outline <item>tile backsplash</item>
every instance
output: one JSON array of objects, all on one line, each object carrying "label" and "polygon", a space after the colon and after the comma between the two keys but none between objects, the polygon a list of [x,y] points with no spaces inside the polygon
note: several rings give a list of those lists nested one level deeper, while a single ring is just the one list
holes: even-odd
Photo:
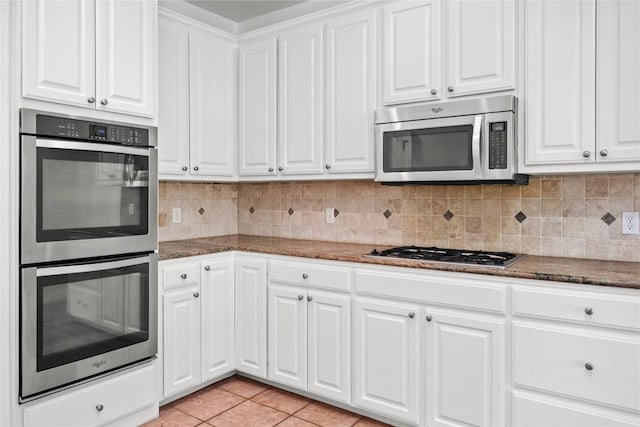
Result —
[{"label": "tile backsplash", "polygon": [[[640,261],[640,236],[621,234],[620,216],[623,211],[640,211],[640,173],[531,177],[529,186],[491,185],[463,186],[385,186],[369,181],[299,182],[251,184],[192,184],[162,182],[160,190],[160,241],[239,233],[253,235],[366,243],[378,245],[428,245],[471,249],[502,250],[529,254],[629,261]],[[179,204],[182,208],[183,222],[179,224],[171,224],[171,209]],[[326,209],[331,209],[335,224],[325,224]]]}]

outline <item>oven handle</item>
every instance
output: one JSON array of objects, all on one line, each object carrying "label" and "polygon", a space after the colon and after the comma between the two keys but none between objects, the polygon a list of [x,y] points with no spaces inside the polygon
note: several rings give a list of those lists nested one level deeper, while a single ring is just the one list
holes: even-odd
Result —
[{"label": "oven handle", "polygon": [[472,136],[472,156],[474,168],[473,169],[477,178],[482,178],[482,166],[480,160],[480,153],[481,149],[480,144],[482,132],[483,123],[484,119],[484,115],[480,114],[474,117],[473,131]]},{"label": "oven handle", "polygon": [[36,139],[36,147],[41,148],[66,149],[71,150],[76,150],[125,154],[129,154],[150,157],[150,148],[142,148],[126,146],[117,146],[106,144],[69,141],[42,139]]},{"label": "oven handle", "polygon": [[43,277],[60,275],[71,274],[85,273],[119,268],[143,264],[149,263],[151,261],[150,256],[107,262],[98,263],[56,267],[36,268],[36,277]]}]

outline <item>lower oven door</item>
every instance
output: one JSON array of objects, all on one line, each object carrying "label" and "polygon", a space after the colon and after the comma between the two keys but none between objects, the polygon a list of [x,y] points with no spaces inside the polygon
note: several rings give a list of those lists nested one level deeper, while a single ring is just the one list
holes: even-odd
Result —
[{"label": "lower oven door", "polygon": [[21,398],[25,398],[95,376],[155,356],[157,349],[157,254],[152,254],[142,257],[110,260],[98,263],[26,268],[22,269],[21,298],[21,373],[20,378]]}]

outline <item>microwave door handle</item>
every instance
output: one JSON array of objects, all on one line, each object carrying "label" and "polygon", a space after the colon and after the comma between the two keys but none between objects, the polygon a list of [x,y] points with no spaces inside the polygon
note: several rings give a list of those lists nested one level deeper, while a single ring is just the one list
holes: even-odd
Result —
[{"label": "microwave door handle", "polygon": [[125,267],[150,263],[150,257],[148,256],[132,259],[128,259],[115,261],[90,264],[84,264],[68,266],[53,267],[37,268],[36,273],[37,277],[43,277],[69,274],[73,274],[93,272]]},{"label": "microwave door handle", "polygon": [[481,150],[481,139],[483,123],[483,115],[475,115],[474,120],[472,138],[472,150],[473,172],[475,178],[482,178],[482,170],[480,154]]}]

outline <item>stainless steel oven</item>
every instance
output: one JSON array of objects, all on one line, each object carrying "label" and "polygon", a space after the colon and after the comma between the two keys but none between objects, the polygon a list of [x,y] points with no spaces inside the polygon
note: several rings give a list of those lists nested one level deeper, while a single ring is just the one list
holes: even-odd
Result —
[{"label": "stainless steel oven", "polygon": [[157,157],[155,128],[86,120],[30,110],[21,111],[21,264],[26,265],[71,259],[153,251],[157,246]]},{"label": "stainless steel oven", "polygon": [[51,266],[22,268],[21,287],[21,396],[23,400],[30,396],[95,376],[155,356],[157,349],[157,255],[153,253],[139,257],[110,259],[102,262],[74,263]]}]

